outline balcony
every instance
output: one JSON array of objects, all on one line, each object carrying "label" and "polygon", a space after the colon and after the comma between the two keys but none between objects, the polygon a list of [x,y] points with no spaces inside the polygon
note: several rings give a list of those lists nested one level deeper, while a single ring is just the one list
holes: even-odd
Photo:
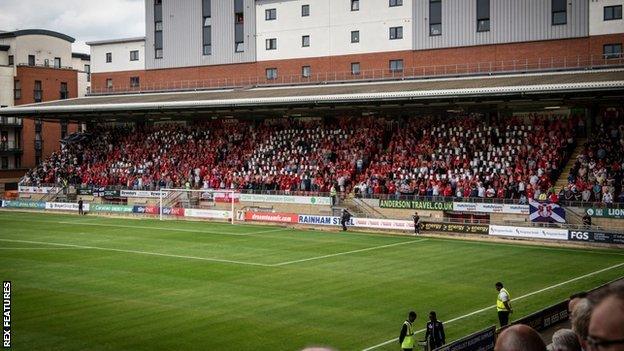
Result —
[{"label": "balcony", "polygon": [[0,117],[0,126],[12,127],[16,127],[20,128],[23,126],[23,122],[22,118],[14,117]]},{"label": "balcony", "polygon": [[13,141],[8,141],[4,142],[0,142],[0,154],[21,154],[23,151],[21,146],[17,142]]}]

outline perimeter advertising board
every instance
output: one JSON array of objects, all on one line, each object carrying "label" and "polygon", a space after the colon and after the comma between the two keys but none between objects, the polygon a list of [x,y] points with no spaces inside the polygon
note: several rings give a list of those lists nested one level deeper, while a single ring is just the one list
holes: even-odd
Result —
[{"label": "perimeter advertising board", "polygon": [[568,230],[564,229],[550,228],[528,227],[502,226],[496,225],[489,225],[489,235],[500,236],[514,237],[538,239],[567,240],[568,240]]},{"label": "perimeter advertising board", "polygon": [[248,194],[240,194],[240,202],[251,202],[272,203],[295,204],[312,205],[327,206],[331,206],[332,202],[330,197],[319,197],[299,196],[277,195],[270,195]]},{"label": "perimeter advertising board", "polygon": [[624,244],[624,234],[620,233],[613,233],[600,231],[586,230],[569,230],[569,241],[586,242],[596,243],[615,244]]}]

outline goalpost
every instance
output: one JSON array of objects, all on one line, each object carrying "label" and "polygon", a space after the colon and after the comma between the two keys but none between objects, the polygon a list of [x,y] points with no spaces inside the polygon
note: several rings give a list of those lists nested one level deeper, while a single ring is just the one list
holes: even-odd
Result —
[{"label": "goalpost", "polygon": [[[217,219],[228,220],[233,226],[236,220],[235,203],[238,199],[240,193],[234,190],[218,189],[182,189],[164,188],[159,190],[159,219],[163,220],[165,215],[176,214],[176,211],[184,211],[184,217],[190,217],[208,219]],[[170,213],[164,213],[166,209]]]}]

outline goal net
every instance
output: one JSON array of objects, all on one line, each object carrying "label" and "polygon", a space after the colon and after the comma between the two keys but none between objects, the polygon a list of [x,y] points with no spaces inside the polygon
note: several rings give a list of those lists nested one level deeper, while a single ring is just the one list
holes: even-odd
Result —
[{"label": "goal net", "polygon": [[166,188],[160,190],[159,199],[159,216],[160,220],[171,218],[185,217],[189,218],[219,220],[228,221],[235,225],[236,221],[236,205],[239,200],[239,193],[233,190],[201,189],[170,189]]}]

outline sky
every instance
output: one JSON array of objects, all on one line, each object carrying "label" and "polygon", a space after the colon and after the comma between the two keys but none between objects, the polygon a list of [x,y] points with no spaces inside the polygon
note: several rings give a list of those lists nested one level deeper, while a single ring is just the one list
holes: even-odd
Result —
[{"label": "sky", "polygon": [[72,48],[74,52],[89,53],[89,47],[84,43],[90,41],[145,36],[145,27],[144,0],[58,0],[54,1],[46,0],[0,0],[0,30],[11,31],[18,29],[44,29],[56,31],[70,36],[77,39]]}]

